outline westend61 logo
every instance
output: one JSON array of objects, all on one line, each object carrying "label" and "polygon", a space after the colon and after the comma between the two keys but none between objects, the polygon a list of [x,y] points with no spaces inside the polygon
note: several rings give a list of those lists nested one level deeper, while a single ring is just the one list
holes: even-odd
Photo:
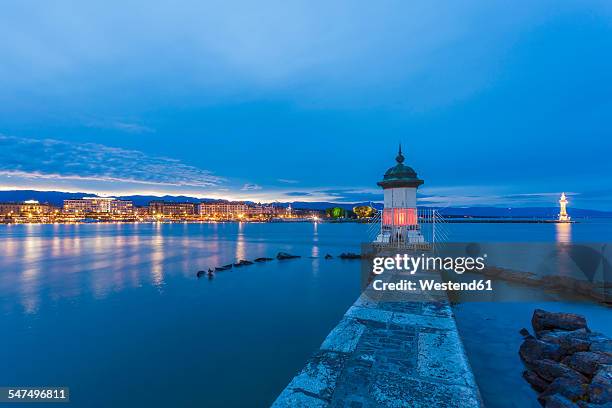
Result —
[{"label": "westend61 logo", "polygon": [[379,275],[386,271],[405,271],[411,274],[415,274],[417,270],[434,271],[453,271],[458,274],[462,274],[467,271],[482,271],[485,267],[485,262],[486,254],[480,257],[454,257],[426,256],[422,254],[416,257],[405,254],[398,254],[392,257],[374,257],[372,271],[375,275]]}]

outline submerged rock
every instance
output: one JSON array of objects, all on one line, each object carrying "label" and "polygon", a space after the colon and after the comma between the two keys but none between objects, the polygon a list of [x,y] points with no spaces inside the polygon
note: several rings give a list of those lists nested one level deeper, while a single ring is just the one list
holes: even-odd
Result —
[{"label": "submerged rock", "polygon": [[551,408],[580,408],[580,406],[560,395],[556,394],[556,395],[547,396],[539,400],[544,407]]},{"label": "submerged rock", "polygon": [[325,260],[332,259],[333,257],[333,256],[329,254],[326,254],[324,258],[327,259]]},{"label": "submerged rock", "polygon": [[536,309],[532,317],[532,326],[539,338],[540,332],[551,330],[562,330],[571,331],[581,329],[585,329],[588,331],[586,320],[583,316],[577,314],[567,313],[560,313],[548,312],[541,309]]},{"label": "submerged rock", "polygon": [[203,270],[198,270],[196,274],[197,278],[199,278],[205,274],[205,271]]},{"label": "submerged rock", "polygon": [[244,266],[251,265],[254,263],[252,262],[247,260],[241,259],[243,260],[240,260],[236,263],[232,264],[235,266],[233,267],[239,267]]},{"label": "submerged rock", "polygon": [[361,259],[361,256],[362,255],[349,252],[345,253],[342,253],[339,257],[342,259]]},{"label": "submerged rock", "polygon": [[274,259],[272,258],[264,257],[260,257],[253,260],[256,262],[264,262],[271,261]]},{"label": "submerged rock", "polygon": [[297,255],[293,255],[283,252],[279,252],[276,257],[278,260],[282,260],[299,258],[301,257]]}]

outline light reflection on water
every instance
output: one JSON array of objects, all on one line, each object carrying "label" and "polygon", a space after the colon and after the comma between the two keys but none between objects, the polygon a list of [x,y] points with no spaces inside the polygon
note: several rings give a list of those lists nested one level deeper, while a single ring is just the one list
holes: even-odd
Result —
[{"label": "light reflection on water", "polygon": [[571,236],[572,224],[570,223],[557,223],[555,224],[556,228],[556,241],[559,243],[570,243],[571,241]]}]

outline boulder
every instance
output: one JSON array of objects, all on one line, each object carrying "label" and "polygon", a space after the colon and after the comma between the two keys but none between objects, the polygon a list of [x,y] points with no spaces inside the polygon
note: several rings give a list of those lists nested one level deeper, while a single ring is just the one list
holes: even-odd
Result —
[{"label": "boulder", "polygon": [[523,328],[519,331],[519,335],[520,334],[524,337],[530,337],[531,335],[528,330],[529,329]]},{"label": "boulder", "polygon": [[544,391],[548,387],[549,383],[540,377],[533,371],[529,370],[525,370],[522,375],[525,380],[532,386],[532,388],[539,392]]},{"label": "boulder", "polygon": [[587,378],[578,372],[559,362],[547,359],[537,360],[531,363],[531,368],[538,376],[547,381],[551,382],[555,379],[560,377],[575,378],[583,383],[588,382]]},{"label": "boulder", "polygon": [[[588,389],[588,384],[584,383],[580,380],[576,378],[559,377],[552,381],[542,394],[538,395],[538,400],[543,401],[547,396],[559,395],[564,397],[573,402],[584,399],[586,397]],[[545,402],[544,406],[548,407],[549,402]]]},{"label": "boulder", "polygon": [[325,260],[332,259],[333,257],[333,256],[329,254],[326,254],[324,258],[327,259]]},{"label": "boulder", "polygon": [[598,334],[594,334],[590,339],[591,342],[590,351],[602,353],[612,357],[612,339],[607,338],[602,335]]},{"label": "boulder", "polygon": [[588,389],[589,398],[590,402],[598,404],[604,404],[608,403],[612,404],[612,365],[606,365],[600,367],[595,374]]},{"label": "boulder", "polygon": [[577,314],[567,313],[558,313],[548,312],[541,309],[536,309],[532,317],[532,324],[537,336],[541,331],[552,330],[564,330],[571,331],[581,329],[585,329],[588,331],[586,320],[583,316]]},{"label": "boulder", "polygon": [[534,338],[526,338],[519,348],[519,354],[522,360],[529,366],[536,361],[545,359],[559,361],[563,355],[559,346],[559,345],[544,342]]},{"label": "boulder", "polygon": [[578,352],[562,360],[564,364],[588,376],[593,376],[602,365],[612,365],[612,357],[603,353],[593,352]]},{"label": "boulder", "polygon": [[282,260],[291,259],[300,258],[300,256],[294,255],[289,254],[284,252],[279,252],[276,257],[278,260]]},{"label": "boulder", "polygon": [[540,401],[544,407],[549,408],[580,408],[580,406],[560,395],[556,394],[557,395],[552,395],[544,397]]},{"label": "boulder", "polygon": [[273,260],[273,258],[264,257],[260,257],[253,260],[256,262],[265,262]]},{"label": "boulder", "polygon": [[561,348],[563,353],[566,355],[570,355],[576,352],[583,351],[589,351],[591,345],[590,334],[585,328],[572,331],[566,331],[558,330],[546,332],[541,332],[540,337],[539,335],[540,340],[550,343],[558,344]]}]

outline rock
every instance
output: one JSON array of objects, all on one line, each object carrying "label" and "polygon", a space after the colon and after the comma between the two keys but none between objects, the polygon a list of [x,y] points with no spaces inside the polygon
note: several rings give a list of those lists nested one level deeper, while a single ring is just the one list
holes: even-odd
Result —
[{"label": "rock", "polygon": [[559,345],[544,342],[534,338],[526,338],[519,348],[519,354],[522,360],[529,366],[536,361],[545,359],[559,361],[563,355],[559,346]]},{"label": "rock", "polygon": [[236,263],[232,264],[235,266],[233,267],[239,267],[244,266],[251,265],[254,263],[252,262],[247,260],[241,259],[243,260],[240,260]]},{"label": "rock", "polygon": [[555,379],[561,377],[574,378],[583,383],[588,382],[587,378],[581,374],[567,366],[559,362],[547,359],[537,360],[530,364],[530,366],[537,375],[546,381],[551,382]]},{"label": "rock", "polygon": [[519,332],[523,337],[527,337],[531,336],[531,335],[527,329],[526,328],[522,328]]},{"label": "rock", "polygon": [[540,377],[533,371],[529,370],[524,370],[522,376],[536,391],[541,392],[545,390],[548,387],[549,383]]},{"label": "rock", "polygon": [[591,342],[590,351],[602,353],[612,357],[612,339],[607,338],[602,335],[598,334],[594,334],[590,339]]},{"label": "rock", "polygon": [[572,331],[562,331],[558,330],[554,331],[550,331],[540,335],[540,340],[550,343],[558,344],[565,355],[570,355],[576,352],[583,351],[589,351],[591,345],[590,334],[585,328]]},{"label": "rock", "polygon": [[604,365],[606,366],[601,366],[594,376],[588,390],[590,402],[598,404],[612,403],[612,365]]},{"label": "rock", "polygon": [[612,403],[599,404],[591,403],[584,401],[578,401],[577,403],[580,408],[612,408]]},{"label": "rock", "polygon": [[342,253],[339,257],[342,259],[361,259],[361,256],[362,255],[349,252],[345,253]]},{"label": "rock", "polygon": [[532,325],[537,336],[539,332],[547,330],[564,330],[571,331],[579,329],[584,329],[588,330],[586,319],[581,315],[569,313],[558,313],[548,312],[541,309],[536,309],[532,317]]},{"label": "rock", "polygon": [[557,394],[541,398],[540,401],[545,408],[579,408],[579,405],[577,405],[573,402],[562,396]]},{"label": "rock", "polygon": [[591,352],[578,352],[562,360],[564,364],[580,372],[589,376],[593,376],[602,365],[612,365],[612,357],[603,353]]},{"label": "rock", "polygon": [[300,258],[300,256],[294,255],[289,254],[284,252],[279,252],[276,257],[278,260],[282,260],[291,259]]},{"label": "rock", "polygon": [[205,274],[205,271],[201,270],[198,270],[196,274],[197,278],[199,278]]},{"label": "rock", "polygon": [[[588,386],[589,385],[576,378],[559,377],[552,381],[542,394],[538,395],[538,400],[543,401],[545,397],[552,396],[556,394],[563,396],[573,402],[582,399],[587,395]],[[548,408],[548,402],[544,405]]]},{"label": "rock", "polygon": [[332,255],[328,254],[326,254],[324,258],[324,259],[328,260],[326,259],[332,259],[333,257]]},{"label": "rock", "polygon": [[271,261],[274,259],[272,258],[264,257],[260,257],[253,260],[256,262],[264,262]]}]

